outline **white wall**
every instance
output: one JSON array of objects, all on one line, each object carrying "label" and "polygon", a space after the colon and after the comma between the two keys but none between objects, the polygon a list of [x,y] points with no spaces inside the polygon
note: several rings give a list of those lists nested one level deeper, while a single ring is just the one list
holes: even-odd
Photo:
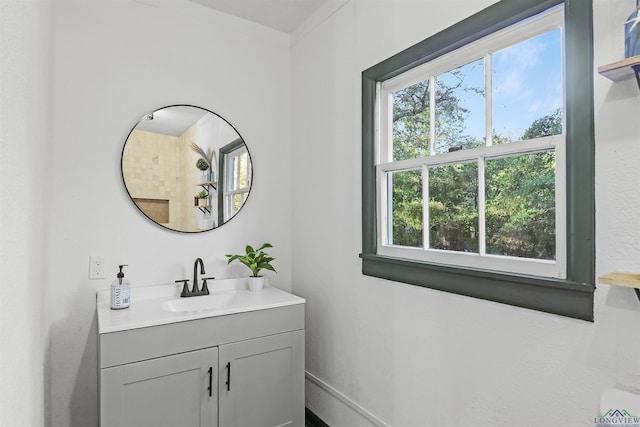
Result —
[{"label": "white wall", "polygon": [[37,426],[43,424],[45,416],[44,395],[47,381],[44,368],[47,341],[44,324],[44,301],[47,290],[44,281],[44,228],[46,189],[45,181],[50,143],[51,111],[51,54],[52,16],[50,3],[46,1],[26,1],[2,0],[0,6],[0,279],[2,290],[0,297],[0,426]]},{"label": "white wall", "polygon": [[[360,71],[489,5],[493,0],[466,1],[351,0],[327,20],[300,36],[290,54],[287,36],[186,3],[150,1],[55,1],[53,15],[47,2],[1,0],[0,9],[0,275],[4,286],[0,319],[0,425],[97,426],[97,364],[94,304],[95,290],[106,288],[111,280],[88,281],[88,255],[103,255],[110,276],[118,263],[130,263],[128,276],[135,285],[160,284],[191,275],[193,259],[203,257],[208,271],[220,277],[246,274],[239,266],[225,267],[223,253],[241,250],[245,242],[273,242],[279,275],[271,276],[271,283],[307,297],[307,370],[316,380],[307,383],[307,404],[333,427],[381,424],[406,427],[426,425],[591,425],[602,389],[617,385],[640,391],[640,344],[636,338],[640,305],[630,290],[601,285],[597,288],[594,324],[362,276],[360,272]],[[129,201],[119,171],[122,143],[142,112],[174,103],[192,103],[219,113],[236,127],[248,144],[255,167],[254,189],[245,207],[235,220],[211,233],[188,235],[168,232],[146,221]],[[638,271],[640,242],[638,180],[640,95],[634,81],[613,84],[598,74],[594,75],[596,124],[597,274],[618,270]],[[622,58],[622,23],[635,5],[632,0],[594,0],[596,66]],[[40,191],[42,209],[26,209],[35,203],[26,198]],[[51,82],[51,50],[55,55]]]},{"label": "white wall", "polygon": [[[361,276],[361,197],[360,72],[495,2],[491,0],[462,1],[350,0],[344,7],[298,40],[292,50],[292,176],[305,178],[293,181],[293,290],[307,299],[307,405],[332,427],[382,425],[405,427],[430,425],[445,426],[529,426],[550,425],[577,426],[592,425],[603,389],[616,385],[640,391],[640,341],[636,339],[640,315],[640,304],[631,290],[600,285],[595,294],[595,323],[567,318],[368,277]],[[597,275],[616,270],[639,271],[640,243],[638,179],[640,92],[633,81],[614,84],[595,73],[597,239]],[[622,24],[635,6],[632,0],[594,0],[595,66],[623,58]]]},{"label": "white wall", "polygon": [[[246,243],[272,242],[278,275],[270,275],[271,283],[286,290],[291,288],[290,238],[291,197],[287,187],[291,171],[281,165],[289,164],[289,36],[215,12],[186,1],[84,1],[55,0],[53,150],[51,154],[50,197],[47,247],[46,284],[48,291],[51,387],[49,392],[50,426],[97,426],[97,343],[95,309],[95,290],[107,288],[122,263],[129,265],[127,276],[134,286],[167,283],[192,276],[194,258],[203,257],[207,273],[220,277],[248,275],[241,265],[226,267],[224,254],[243,250]],[[255,177],[252,192],[242,211],[231,221],[213,232],[194,234],[172,233],[146,220],[129,200],[121,179],[120,158],[125,138],[143,113],[160,107],[181,103],[197,105],[216,112],[233,124],[246,142],[253,158]],[[88,281],[89,255],[103,255],[108,279]]]}]

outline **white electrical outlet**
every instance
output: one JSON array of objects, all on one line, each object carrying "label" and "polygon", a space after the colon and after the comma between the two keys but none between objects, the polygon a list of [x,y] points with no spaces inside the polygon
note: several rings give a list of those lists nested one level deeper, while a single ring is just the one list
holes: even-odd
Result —
[{"label": "white electrical outlet", "polygon": [[90,256],[90,260],[89,279],[104,279],[105,275],[103,259],[101,256]]}]

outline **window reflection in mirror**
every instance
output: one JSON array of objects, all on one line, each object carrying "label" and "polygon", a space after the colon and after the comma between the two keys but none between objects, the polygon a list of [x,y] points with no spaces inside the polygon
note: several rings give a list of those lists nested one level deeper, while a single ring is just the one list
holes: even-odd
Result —
[{"label": "window reflection in mirror", "polygon": [[218,204],[223,207],[219,214],[219,222],[223,222],[227,221],[235,215],[243,206],[248,196],[252,177],[252,170],[249,155],[245,144],[239,139],[232,142],[220,150],[221,156],[221,161],[220,168],[221,174],[224,178],[221,188],[221,197]]},{"label": "window reflection in mirror", "polygon": [[[252,167],[250,155],[243,140],[236,130],[224,119],[211,111],[198,107],[186,105],[175,105],[156,110],[143,116],[130,133],[124,145],[122,156],[122,173],[124,184],[135,206],[148,218],[165,228],[183,232],[198,232],[211,230],[233,218],[245,202],[250,191],[252,178]],[[225,173],[218,172],[224,168]],[[233,151],[228,150],[233,145]]]}]

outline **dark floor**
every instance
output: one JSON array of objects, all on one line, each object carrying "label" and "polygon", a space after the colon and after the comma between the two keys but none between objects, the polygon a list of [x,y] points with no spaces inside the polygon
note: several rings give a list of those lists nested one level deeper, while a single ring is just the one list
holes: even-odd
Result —
[{"label": "dark floor", "polygon": [[307,408],[305,408],[305,427],[329,427],[327,424],[311,411]]}]

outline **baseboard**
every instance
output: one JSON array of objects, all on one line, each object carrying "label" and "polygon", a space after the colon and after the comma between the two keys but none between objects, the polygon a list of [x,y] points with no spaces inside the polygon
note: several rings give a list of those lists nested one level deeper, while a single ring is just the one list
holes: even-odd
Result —
[{"label": "baseboard", "polygon": [[309,409],[305,407],[305,423],[307,427],[329,427],[328,425]]},{"label": "baseboard", "polygon": [[308,371],[305,371],[305,377],[307,384],[306,391],[307,405],[321,415],[326,414],[330,414],[332,419],[340,419],[342,424],[347,425],[371,425],[379,427],[390,427],[388,424],[336,389],[318,377]]}]

